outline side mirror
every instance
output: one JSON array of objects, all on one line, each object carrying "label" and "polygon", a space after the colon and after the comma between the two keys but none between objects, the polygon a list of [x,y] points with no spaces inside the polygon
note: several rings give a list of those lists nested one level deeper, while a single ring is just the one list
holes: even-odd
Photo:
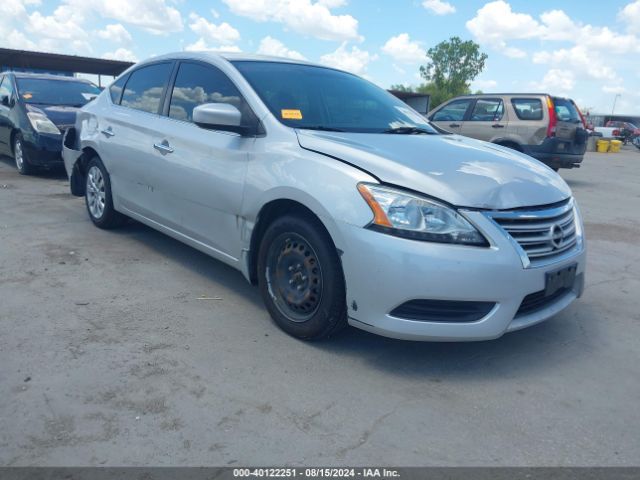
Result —
[{"label": "side mirror", "polygon": [[2,95],[0,102],[3,106],[10,107],[10,97],[7,95]]},{"label": "side mirror", "polygon": [[195,124],[202,128],[206,129],[235,132],[244,135],[249,134],[249,128],[241,125],[241,112],[234,105],[223,103],[207,103],[195,107],[193,111],[193,120]]}]

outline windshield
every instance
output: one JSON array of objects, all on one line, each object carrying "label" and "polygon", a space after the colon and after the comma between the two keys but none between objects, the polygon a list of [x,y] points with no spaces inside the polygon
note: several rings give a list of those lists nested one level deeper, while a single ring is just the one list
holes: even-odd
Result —
[{"label": "windshield", "polygon": [[234,61],[234,65],[251,85],[275,117],[285,125],[295,128],[371,133],[380,133],[395,129],[413,129],[424,130],[428,133],[437,133],[421,115],[387,92],[371,83],[354,75],[327,68],[305,65],[272,62]]},{"label": "windshield", "polygon": [[26,103],[35,104],[51,105],[72,106],[81,107],[100,94],[100,90],[94,85],[88,82],[78,81],[60,80],[32,78],[16,78],[17,86],[20,98]]}]

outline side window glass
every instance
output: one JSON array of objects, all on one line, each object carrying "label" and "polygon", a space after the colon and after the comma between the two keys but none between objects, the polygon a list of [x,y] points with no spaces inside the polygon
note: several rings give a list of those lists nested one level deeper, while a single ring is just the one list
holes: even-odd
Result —
[{"label": "side window glass", "polygon": [[12,84],[11,80],[8,76],[4,76],[1,80],[0,85],[0,97],[5,96],[11,98],[12,95],[14,90]]},{"label": "side window glass", "polygon": [[172,68],[172,63],[161,63],[140,68],[131,73],[125,87],[120,104],[123,106],[151,113],[159,113],[163,90],[169,78]]},{"label": "side window glass", "polygon": [[223,72],[212,66],[185,62],[180,65],[171,96],[169,111],[169,117],[189,122],[193,121],[193,111],[196,106],[208,103],[224,103],[233,105],[240,110],[242,117],[241,124],[247,125],[255,121],[255,116],[237,88]]},{"label": "side window glass", "polygon": [[119,78],[109,87],[109,91],[111,99],[114,104],[120,104],[120,101],[125,83],[129,75],[126,75]]},{"label": "side window glass", "polygon": [[495,122],[501,120],[504,114],[504,106],[502,100],[498,99],[478,99],[473,109],[470,120],[473,121],[480,121]]},{"label": "side window glass", "polygon": [[450,103],[434,114],[432,121],[462,121],[471,101],[470,99],[460,100],[454,101]]},{"label": "side window glass", "polygon": [[517,116],[521,120],[542,120],[543,116],[542,103],[540,99],[513,98],[511,102]]}]

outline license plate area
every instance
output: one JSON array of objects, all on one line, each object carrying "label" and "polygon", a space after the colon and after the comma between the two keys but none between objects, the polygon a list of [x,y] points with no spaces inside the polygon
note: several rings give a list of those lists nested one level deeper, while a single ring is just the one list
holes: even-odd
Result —
[{"label": "license plate area", "polygon": [[545,296],[551,296],[560,290],[572,288],[575,282],[577,270],[577,264],[573,264],[545,274]]}]

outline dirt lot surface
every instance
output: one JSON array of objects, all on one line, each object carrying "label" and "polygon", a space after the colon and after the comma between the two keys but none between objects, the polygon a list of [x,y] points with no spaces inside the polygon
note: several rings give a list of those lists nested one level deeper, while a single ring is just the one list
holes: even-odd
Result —
[{"label": "dirt lot surface", "polygon": [[618,154],[588,154],[581,169],[561,172],[573,189],[585,217],[589,251],[586,294],[553,320],[490,342],[455,344],[412,343],[381,338],[353,329],[328,342],[308,344],[290,338],[276,328],[263,307],[257,289],[247,284],[240,273],[138,223],[114,232],[100,231],[89,222],[82,200],[71,196],[63,173],[19,177],[9,159],[0,159],[0,465],[371,465],[639,465],[640,454],[640,151],[628,150]]}]

